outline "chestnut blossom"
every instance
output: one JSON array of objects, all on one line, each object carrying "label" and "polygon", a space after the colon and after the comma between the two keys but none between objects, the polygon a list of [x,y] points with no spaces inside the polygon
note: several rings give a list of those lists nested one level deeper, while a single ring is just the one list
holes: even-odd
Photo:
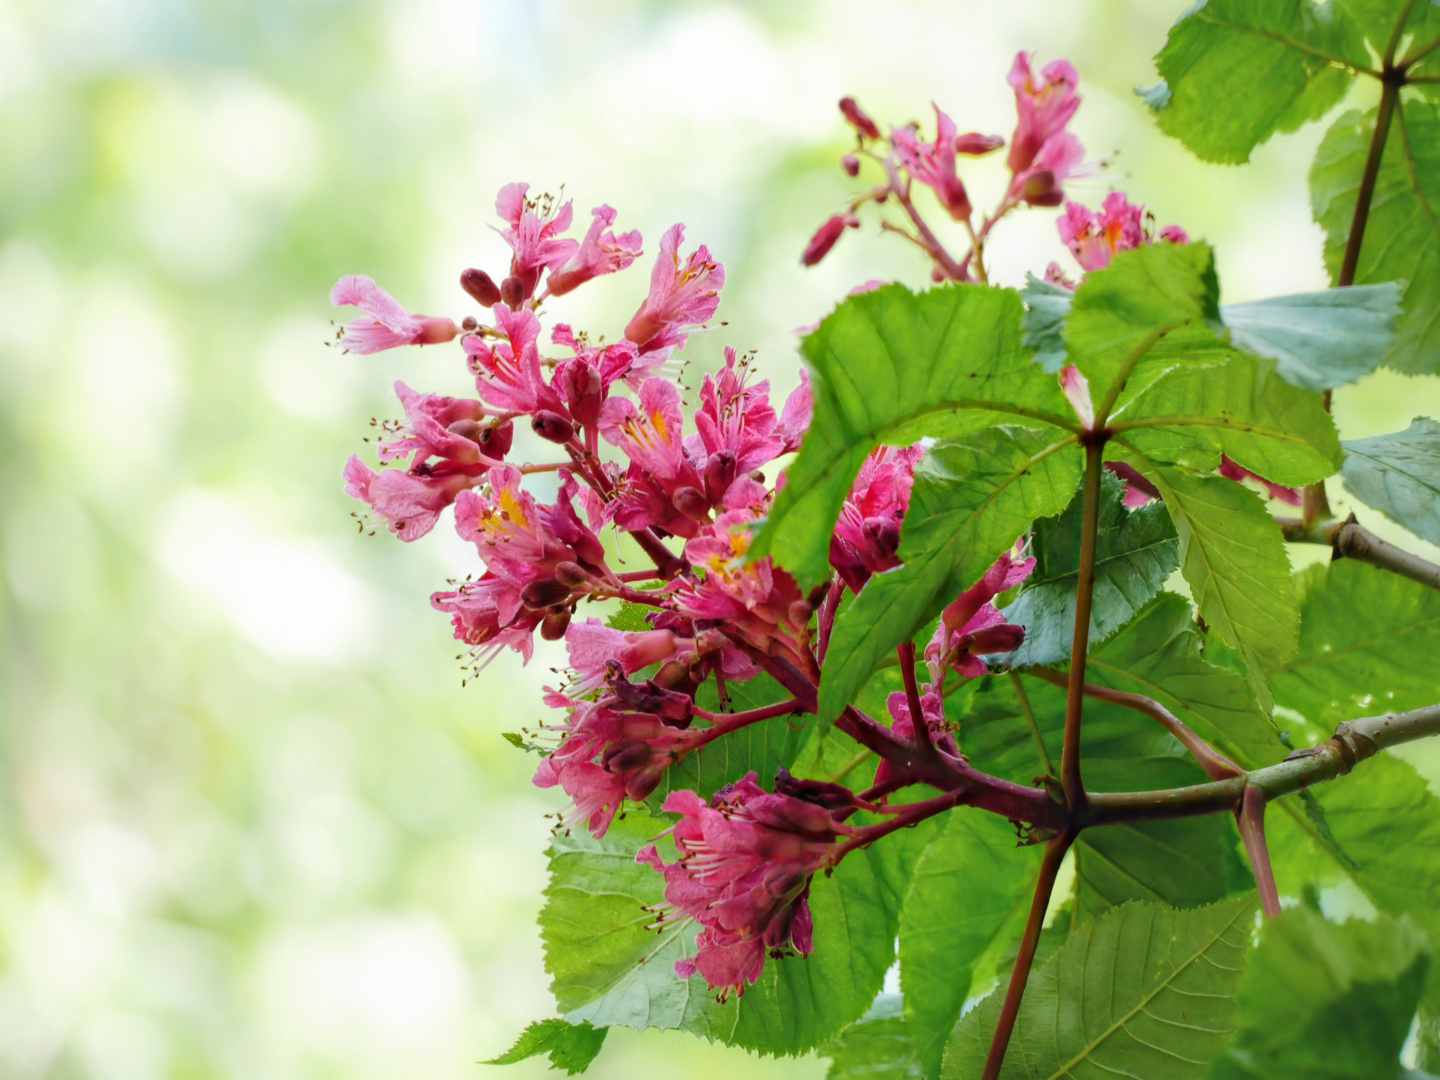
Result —
[{"label": "chestnut blossom", "polygon": [[857,594],[873,574],[899,565],[898,550],[901,522],[908,506],[913,482],[913,470],[923,453],[922,446],[880,447],[867,455],[843,505],[830,542],[829,560],[847,587]]},{"label": "chestnut blossom", "polygon": [[[1152,221],[1147,220],[1143,205],[1131,204],[1122,192],[1111,192],[1104,200],[1101,210],[1093,213],[1079,203],[1071,202],[1066,205],[1064,214],[1057,220],[1057,227],[1061,238],[1085,271],[1103,268],[1117,252],[1156,242],[1157,238]],[[1171,243],[1186,243],[1189,237],[1177,226],[1167,226],[1158,233],[1158,240]]]},{"label": "chestnut blossom", "polygon": [[718,305],[718,293],[724,282],[724,266],[711,258],[708,249],[702,244],[682,262],[679,250],[685,226],[678,224],[671,227],[662,238],[647,297],[625,328],[625,337],[646,353],[681,346],[693,328],[711,318]]},{"label": "chestnut blossom", "polygon": [[595,277],[625,269],[641,254],[642,238],[638,231],[616,234],[608,228],[614,223],[616,212],[606,204],[592,210],[592,223],[573,255],[549,274],[546,285],[551,296],[561,296]]},{"label": "chestnut blossom", "polygon": [[366,354],[406,345],[438,344],[450,341],[460,333],[460,328],[452,319],[409,314],[367,275],[348,275],[341,278],[331,290],[330,299],[333,306],[356,306],[366,315],[345,325],[337,342],[345,351]]},{"label": "chestnut blossom", "polygon": [[968,220],[973,210],[964,185],[958,176],[956,162],[956,126],[949,116],[932,103],[936,118],[937,132],[934,144],[925,145],[913,127],[892,128],[891,141],[898,161],[913,177],[931,188],[944,209],[956,221]]},{"label": "chestnut blossom", "polygon": [[[552,199],[527,200],[528,183],[512,183],[502,188],[496,200],[496,214],[508,224],[501,235],[512,249],[511,277],[517,280],[521,300],[533,294],[542,271],[555,269],[568,261],[579,249],[579,243],[562,235],[571,225],[573,218],[572,203],[568,201],[556,207]],[[506,301],[513,307],[516,299],[512,297]],[[502,296],[506,290],[502,282]]]},{"label": "chestnut blossom", "polygon": [[992,602],[994,597],[1024,580],[1036,566],[1034,557],[1017,559],[1013,553],[1007,552],[1000,556],[973,586],[963,592],[943,610],[936,632],[925,648],[925,658],[932,686],[941,687],[947,668],[965,677],[979,677],[988,671],[982,655],[1014,651],[1023,643],[1025,634],[1023,627],[1006,623],[1003,616]]},{"label": "chestnut blossom", "polygon": [[[958,759],[960,754],[954,735],[945,719],[942,697],[927,686],[922,689],[920,701],[922,713],[931,742],[939,751]],[[910,742],[916,738],[915,720],[910,709],[907,694],[903,692],[893,692],[887,696],[886,706],[892,718],[891,731]],[[889,761],[882,759],[876,766],[874,783],[878,788],[888,784],[895,775],[895,770]]]}]

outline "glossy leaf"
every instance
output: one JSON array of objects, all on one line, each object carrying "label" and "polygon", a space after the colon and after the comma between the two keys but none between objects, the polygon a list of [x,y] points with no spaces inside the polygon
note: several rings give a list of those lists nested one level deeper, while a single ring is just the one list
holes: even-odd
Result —
[{"label": "glossy leaf", "polygon": [[[1403,281],[1403,313],[1384,363],[1400,371],[1415,374],[1440,372],[1440,105],[1404,95],[1395,112],[1380,167],[1355,274],[1356,284]],[[1377,115],[1373,112],[1348,112],[1335,121],[1318,149],[1310,177],[1312,211],[1325,232],[1325,260],[1333,279],[1339,272],[1357,204],[1358,191]]]},{"label": "glossy leaf", "polygon": [[[1123,506],[1124,484],[1108,472],[1103,476],[1090,631],[1091,644],[1098,644],[1128,622],[1161,588],[1178,564],[1178,539],[1165,506],[1156,500],[1131,512]],[[1036,521],[1030,552],[1036,559],[1036,566],[1004,613],[1008,621],[1025,627],[1026,637],[1020,648],[1005,658],[1012,667],[1049,664],[1069,657],[1075,618],[1083,498],[1078,493],[1061,516]]]},{"label": "glossy leaf", "polygon": [[[1208,1061],[1225,1046],[1255,909],[1253,896],[1200,908],[1180,910],[1144,903],[1126,904],[1082,925],[1040,969],[1032,973],[1000,1077],[1004,1080],[1069,1077],[1081,1080],[1106,1076],[1164,1077],[1168,1080],[1199,1080]],[[997,1019],[1002,988],[964,1017],[947,1051],[941,1075],[944,1080],[970,1080],[979,1075]]]},{"label": "glossy leaf", "polygon": [[917,466],[910,504],[902,530],[899,553],[905,564],[873,577],[857,597],[837,617],[825,661],[820,690],[820,716],[832,719],[851,701],[881,660],[890,658],[895,647],[936,617],[944,606],[975,581],[1037,518],[1057,514],[1069,501],[1079,478],[1081,463],[1073,438],[1057,431],[1001,426],[931,448]]},{"label": "glossy leaf", "polygon": [[1265,924],[1260,941],[1248,959],[1240,990],[1231,1045],[1206,1074],[1208,1080],[1312,1080],[1316,1077],[1356,1080],[1398,1076],[1401,1053],[1429,966],[1431,946],[1424,934],[1410,922],[1382,916],[1373,922],[1353,920],[1338,925],[1305,908],[1291,908]]},{"label": "glossy leaf", "polygon": [[1355,498],[1376,509],[1431,543],[1440,544],[1440,423],[1424,417],[1416,419],[1406,431],[1345,442],[1346,459],[1342,474],[1346,488]]},{"label": "glossy leaf", "polygon": [[1021,342],[1021,302],[1016,292],[973,285],[947,286],[916,295],[898,284],[849,297],[801,343],[812,377],[814,414],[803,444],[750,552],[756,557],[768,553],[807,586],[828,576],[829,535],[864,456],[880,443],[909,444],[924,436],[945,437],[1023,415],[1035,421],[1073,424],[1073,416],[1056,383],[1036,370]]},{"label": "glossy leaf", "polygon": [[608,1029],[592,1027],[589,1023],[571,1024],[559,1018],[530,1023],[507,1053],[482,1063],[498,1065],[512,1064],[543,1053],[549,1057],[552,1069],[564,1069],[568,1076],[584,1072],[602,1048]]},{"label": "glossy leaf", "polygon": [[1253,148],[1277,131],[1288,131],[1321,116],[1343,96],[1352,78],[1345,65],[1370,65],[1360,29],[1341,4],[1320,4],[1305,0],[1210,0],[1193,5],[1173,28],[1155,63],[1169,90],[1169,99],[1155,114],[1159,126],[1204,160],[1228,163],[1247,162]]}]

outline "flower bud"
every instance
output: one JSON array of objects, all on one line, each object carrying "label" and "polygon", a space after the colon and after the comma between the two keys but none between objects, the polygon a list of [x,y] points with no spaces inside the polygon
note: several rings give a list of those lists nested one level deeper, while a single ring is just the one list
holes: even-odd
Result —
[{"label": "flower bud", "polygon": [[598,423],[601,408],[604,399],[602,379],[599,371],[591,362],[578,358],[561,364],[559,383],[571,413],[577,423],[587,426],[592,426]]},{"label": "flower bud", "polygon": [[859,799],[851,789],[838,783],[808,779],[797,779],[786,769],[782,767],[777,771],[774,784],[774,794],[796,798],[831,811],[862,809],[869,809],[870,805]]},{"label": "flower bud", "polygon": [[532,582],[521,591],[521,601],[528,609],[537,610],[549,608],[568,599],[570,595],[570,588],[553,579],[543,579]]},{"label": "flower bud", "polygon": [[540,409],[532,415],[532,428],[536,434],[548,440],[562,445],[572,440],[574,436],[574,425],[565,417],[550,410]]},{"label": "flower bud", "polygon": [[860,164],[858,157],[853,154],[846,154],[840,159],[840,163],[847,176],[853,178],[858,175]]},{"label": "flower bud", "polygon": [[478,441],[483,451],[492,458],[501,459],[509,452],[513,444],[514,426],[511,421],[505,422],[484,427],[479,434]]},{"label": "flower bud", "polygon": [[521,278],[511,275],[504,279],[500,286],[500,295],[503,302],[512,310],[518,309],[524,299],[524,289]]},{"label": "flower bud", "polygon": [[722,449],[711,455],[705,466],[704,475],[706,494],[712,504],[718,504],[736,477],[736,460],[733,451]]},{"label": "flower bud", "polygon": [[1064,195],[1057,185],[1054,173],[1047,169],[1039,169],[1025,180],[1021,194],[1024,201],[1032,206],[1051,207],[1060,205]]},{"label": "flower bud", "polygon": [[540,624],[540,634],[543,639],[549,641],[563,640],[571,620],[571,610],[563,604],[552,607]]},{"label": "flower bud", "polygon": [[968,651],[973,654],[982,654],[1011,652],[1019,648],[1025,638],[1025,628],[1012,624],[999,624],[963,636],[970,639]]},{"label": "flower bud", "polygon": [[666,689],[683,691],[695,685],[694,679],[690,664],[680,660],[670,660],[661,666],[652,680],[657,686]]},{"label": "flower bud", "polygon": [[542,268],[538,266],[526,268],[518,277],[520,282],[522,299],[529,299],[535,292]]},{"label": "flower bud", "polygon": [[479,328],[479,321],[473,316],[466,315],[461,322],[461,329],[465,332],[473,332]]},{"label": "flower bud", "polygon": [[475,268],[469,268],[461,273],[460,282],[462,289],[482,306],[488,308],[493,306],[502,296],[500,289],[489,275],[483,271]]},{"label": "flower bud", "polygon": [[812,606],[805,600],[796,600],[788,606],[787,613],[792,626],[799,627],[808,626],[813,610]]},{"label": "flower bud", "polygon": [[882,559],[887,559],[897,554],[900,535],[900,522],[893,518],[867,518],[861,526],[862,536]]},{"label": "flower bud", "polygon": [[626,633],[626,643],[619,649],[619,658],[624,665],[633,670],[666,660],[676,652],[677,644],[674,633],[666,628],[654,630]]},{"label": "flower bud", "polygon": [[853,96],[846,96],[840,100],[839,107],[845,119],[861,134],[869,138],[880,138],[880,132],[874,121],[862,110]]},{"label": "flower bud", "polygon": [[815,233],[802,254],[802,266],[814,266],[825,257],[833,247],[846,227],[858,227],[859,221],[853,214],[848,213],[841,215],[835,215],[828,219]]},{"label": "flower bud", "polygon": [[700,522],[709,520],[710,503],[701,492],[692,486],[683,486],[676,489],[672,495],[671,501],[676,510],[695,521]]},{"label": "flower bud", "polygon": [[955,139],[955,149],[957,153],[972,156],[982,156],[1005,146],[1005,139],[997,135],[985,135],[978,133],[972,132],[960,135]]},{"label": "flower bud", "polygon": [[563,585],[572,590],[580,588],[588,584],[590,579],[589,573],[577,563],[568,560],[557,563],[554,569],[555,579]]}]

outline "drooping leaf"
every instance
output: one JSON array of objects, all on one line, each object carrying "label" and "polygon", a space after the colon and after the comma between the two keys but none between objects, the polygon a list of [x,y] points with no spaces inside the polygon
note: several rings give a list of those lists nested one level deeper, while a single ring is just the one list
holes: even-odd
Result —
[{"label": "drooping leaf", "polygon": [[531,1023],[521,1034],[511,1049],[499,1056],[482,1063],[495,1065],[510,1064],[544,1053],[550,1058],[552,1069],[564,1069],[569,1076],[584,1072],[602,1048],[608,1028],[596,1028],[587,1023],[571,1024],[561,1019],[551,1019]]},{"label": "drooping leaf", "polygon": [[1353,78],[1346,67],[1370,65],[1361,31],[1342,4],[1320,4],[1307,0],[1211,0],[1193,5],[1172,29],[1156,63],[1170,95],[1155,115],[1159,126],[1204,160],[1227,163],[1247,162],[1253,148],[1277,131],[1288,131],[1317,118],[1340,100]]},{"label": "drooping leaf", "polygon": [[1288,563],[1280,533],[1259,495],[1238,484],[1218,476],[1197,476],[1179,469],[1163,468],[1152,473],[1173,518],[1180,538],[1182,571],[1192,591],[1200,615],[1225,643],[1237,650],[1251,675],[1251,685],[1263,707],[1270,705],[1270,691],[1264,675],[1279,668],[1295,651],[1299,618]]},{"label": "drooping leaf", "polygon": [[911,1021],[909,1031],[927,1075],[935,1075],[948,1038],[973,984],[975,962],[991,948],[1017,912],[1027,908],[1034,885],[1040,850],[1037,846],[1018,848],[1014,828],[995,815],[972,811],[948,814],[942,830],[919,859],[901,911],[900,930],[901,985],[905,996],[905,1017]]},{"label": "drooping leaf", "polygon": [[1023,344],[1034,351],[1034,362],[1047,372],[1056,373],[1064,366],[1066,354],[1063,336],[1064,322],[1069,312],[1073,296],[1071,290],[1027,273],[1025,287],[1021,294],[1026,306],[1022,320]]},{"label": "drooping leaf", "polygon": [[881,994],[863,1018],[849,1027],[831,1045],[822,1048],[821,1053],[832,1058],[826,1080],[925,1080],[927,1072],[920,1059],[913,1032],[914,1024],[903,1017],[903,1004],[899,995]]},{"label": "drooping leaf", "polygon": [[1382,916],[1374,922],[1353,920],[1338,925],[1305,908],[1292,908],[1265,923],[1259,944],[1248,958],[1239,993],[1234,1035],[1227,1051],[1211,1065],[1206,1080],[1312,1080],[1317,1077],[1353,1080],[1394,1077],[1400,1072],[1400,1055],[1425,979],[1432,946],[1410,921]]},{"label": "drooping leaf", "polygon": [[1440,668],[1435,661],[1440,633],[1440,594],[1408,579],[1357,561],[1341,560],[1310,567],[1295,577],[1303,615],[1298,650],[1274,675],[1272,681],[1278,703],[1297,711],[1327,733],[1339,721],[1385,712],[1412,709],[1440,701]]},{"label": "drooping leaf", "polygon": [[[1440,372],[1440,103],[1402,96],[1385,145],[1355,274],[1355,284],[1403,281],[1402,316],[1384,362],[1391,368],[1413,374]],[[1310,177],[1312,210],[1326,234],[1325,259],[1333,280],[1339,273],[1355,213],[1359,188],[1376,121],[1375,110],[1366,113],[1348,112],[1337,119],[1319,146]]]},{"label": "drooping leaf", "polygon": [[1360,285],[1222,306],[1220,312],[1235,345],[1276,362],[1276,374],[1294,386],[1318,392],[1352,382],[1377,367],[1394,334],[1394,325],[1400,309],[1400,286],[1394,282],[1372,285]]},{"label": "drooping leaf", "polygon": [[[1125,624],[1157,593],[1178,564],[1178,538],[1165,507],[1156,500],[1131,512],[1123,506],[1124,483],[1107,472],[1102,483],[1089,642],[1097,645]],[[1012,667],[1048,664],[1069,657],[1075,619],[1083,498],[1078,493],[1061,516],[1037,521],[1030,552],[1036,559],[1036,566],[1004,613],[1007,621],[1025,627],[1026,637],[1020,648],[1005,658]]]},{"label": "drooping leaf", "polygon": [[837,617],[826,655],[820,689],[820,716],[832,719],[851,701],[881,660],[932,619],[1024,533],[1034,519],[1058,513],[1067,504],[1079,478],[1080,464],[1073,437],[1057,431],[1000,426],[931,448],[917,466],[911,500],[902,530],[899,553],[904,565],[874,576],[860,593]]},{"label": "drooping leaf", "polygon": [[1021,342],[1021,302],[1016,292],[973,285],[947,286],[916,295],[897,283],[848,298],[801,343],[812,377],[815,410],[804,443],[751,550],[753,557],[769,554],[807,586],[827,577],[830,534],[864,456],[880,443],[909,444],[924,436],[947,437],[1011,417],[1073,425],[1072,415],[1056,383],[1035,368]]},{"label": "drooping leaf", "polygon": [[[1001,1074],[1002,1080],[1031,1080],[1037,1078],[1123,1076],[1199,1080],[1208,1061],[1225,1046],[1255,909],[1253,896],[1201,908],[1177,910],[1154,904],[1133,903],[1114,908],[1082,926],[1039,970],[1032,972]],[[965,1015],[947,1049],[941,1080],[970,1080],[979,1075],[998,1016],[1002,988]]]},{"label": "drooping leaf", "polygon": [[1346,459],[1342,474],[1346,488],[1354,496],[1431,543],[1440,544],[1440,424],[1429,418],[1417,418],[1406,431],[1345,442]]}]

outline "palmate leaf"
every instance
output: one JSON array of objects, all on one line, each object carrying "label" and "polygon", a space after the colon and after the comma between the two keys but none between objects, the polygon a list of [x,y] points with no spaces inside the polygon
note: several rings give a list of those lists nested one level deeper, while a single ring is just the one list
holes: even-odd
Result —
[{"label": "palmate leaf", "polygon": [[849,297],[801,343],[812,377],[814,412],[804,443],[750,551],[755,558],[768,553],[807,586],[827,577],[829,540],[843,501],[866,454],[881,443],[909,444],[923,436],[946,437],[1016,417],[1073,427],[1075,423],[1054,379],[1039,377],[1020,341],[1021,304],[1016,292],[974,285],[947,286],[916,295],[898,284]]},{"label": "palmate leaf", "polygon": [[[1086,923],[1031,977],[1000,1077],[1009,1080],[1111,1078],[1115,1075],[1190,1080],[1202,1076],[1207,1062],[1225,1046],[1255,909],[1253,896],[1181,912],[1159,905],[1131,902]],[[945,1080],[970,1080],[979,1075],[998,1016],[1003,986],[965,1016],[947,1050],[941,1076]]]},{"label": "palmate leaf", "polygon": [[1077,924],[1105,910],[1133,900],[1148,900],[1183,909],[1209,903],[1253,889],[1254,879],[1237,848],[1238,833],[1232,822],[1221,814],[1175,820],[1117,824],[1086,831],[1075,845],[1076,900],[1075,919]]},{"label": "palmate leaf", "polygon": [[1346,489],[1354,496],[1431,543],[1440,544],[1440,424],[1429,418],[1417,418],[1406,431],[1343,443],[1346,456],[1342,474]]},{"label": "palmate leaf", "polygon": [[[1089,642],[1099,643],[1126,623],[1158,592],[1178,564],[1178,537],[1163,504],[1154,501],[1131,512],[1123,506],[1124,483],[1107,472],[1102,483]],[[1077,494],[1061,516],[1037,521],[1030,552],[1036,559],[1036,566],[1004,613],[1007,621],[1025,627],[1026,637],[1020,648],[1004,658],[1013,668],[1047,664],[1069,657],[1075,618],[1083,498]]]},{"label": "palmate leaf", "polygon": [[851,701],[881,660],[938,615],[942,607],[977,579],[995,558],[1023,534],[1035,518],[1055,515],[1067,504],[1079,479],[1080,465],[1073,437],[1057,431],[1000,426],[933,447],[919,463],[900,542],[901,566],[875,576],[837,618],[825,659],[820,690],[820,714],[832,719]]},{"label": "palmate leaf", "polygon": [[601,1050],[608,1030],[604,1027],[596,1028],[587,1023],[571,1024],[559,1018],[531,1023],[521,1034],[509,1051],[495,1058],[487,1060],[484,1064],[512,1064],[543,1053],[549,1057],[552,1069],[564,1069],[569,1076],[584,1072]]},{"label": "palmate leaf", "polygon": [[1423,933],[1406,919],[1396,920],[1383,915],[1371,923],[1354,920],[1338,925],[1305,908],[1294,908],[1265,923],[1259,944],[1249,956],[1240,989],[1231,1045],[1206,1074],[1207,1080],[1312,1080],[1316,1077],[1356,1080],[1398,1076],[1399,1058],[1424,982],[1432,947]]},{"label": "palmate leaf", "polygon": [[1318,4],[1308,0],[1204,0],[1193,5],[1173,28],[1156,62],[1170,94],[1155,112],[1158,125],[1204,160],[1226,163],[1247,162],[1253,148],[1277,131],[1288,131],[1321,116],[1345,94],[1352,77],[1347,67],[1370,65],[1361,28],[1343,3]]},{"label": "palmate leaf", "polygon": [[[1356,284],[1403,281],[1402,314],[1384,363],[1397,370],[1413,374],[1440,372],[1440,104],[1402,95],[1385,145],[1355,274]],[[1325,259],[1333,279],[1339,272],[1357,204],[1358,191],[1376,120],[1375,110],[1365,113],[1347,112],[1335,121],[1318,149],[1310,177],[1312,211],[1326,234]]]}]

